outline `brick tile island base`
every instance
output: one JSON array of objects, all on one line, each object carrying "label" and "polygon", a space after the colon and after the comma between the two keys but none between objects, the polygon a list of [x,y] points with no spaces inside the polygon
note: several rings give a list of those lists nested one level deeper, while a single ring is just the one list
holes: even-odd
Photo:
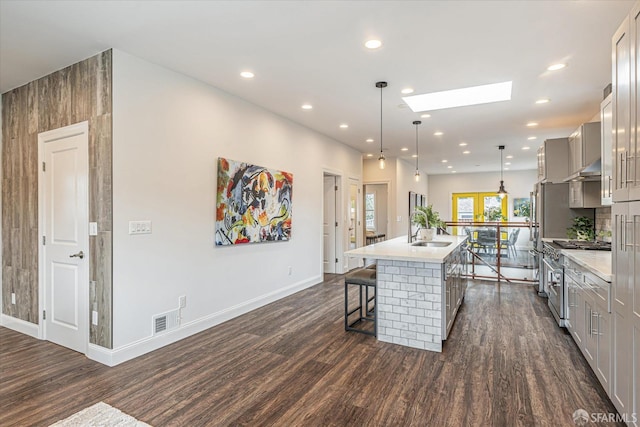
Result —
[{"label": "brick tile island base", "polygon": [[376,314],[378,325],[378,340],[410,347],[439,352],[442,352],[442,342],[446,339],[458,309],[463,300],[466,284],[461,277],[464,266],[466,237],[456,236],[438,236],[436,241],[452,242],[448,247],[417,247],[410,244],[405,236],[360,248],[347,252],[348,256],[377,260]]}]

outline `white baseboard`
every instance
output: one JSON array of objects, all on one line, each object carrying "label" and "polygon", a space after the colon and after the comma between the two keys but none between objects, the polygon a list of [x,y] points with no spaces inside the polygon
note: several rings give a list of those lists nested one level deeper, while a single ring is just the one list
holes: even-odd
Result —
[{"label": "white baseboard", "polygon": [[0,314],[0,325],[35,338],[40,339],[39,325],[16,318],[4,314]]},{"label": "white baseboard", "polygon": [[317,284],[322,281],[322,275],[318,275],[285,288],[263,295],[201,318],[181,325],[177,328],[158,335],[151,336],[112,350],[90,344],[87,353],[87,357],[108,366],[114,366],[178,341],[251,311]]}]

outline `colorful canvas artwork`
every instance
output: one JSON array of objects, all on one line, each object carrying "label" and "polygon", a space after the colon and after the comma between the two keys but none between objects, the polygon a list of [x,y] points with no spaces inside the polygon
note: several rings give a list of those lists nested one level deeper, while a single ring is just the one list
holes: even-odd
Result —
[{"label": "colorful canvas artwork", "polygon": [[271,241],[285,241],[291,239],[292,201],[293,174],[224,158],[218,158],[217,189],[216,218],[216,230],[215,237],[216,245],[220,246]]}]

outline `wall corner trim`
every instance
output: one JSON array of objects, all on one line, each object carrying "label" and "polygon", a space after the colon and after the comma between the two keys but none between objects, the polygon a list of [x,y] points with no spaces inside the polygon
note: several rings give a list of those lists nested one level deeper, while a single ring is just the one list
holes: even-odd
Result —
[{"label": "wall corner trim", "polygon": [[322,275],[318,275],[293,284],[285,288],[263,295],[193,321],[183,324],[178,328],[162,334],[148,337],[112,350],[95,345],[89,343],[87,357],[100,363],[112,367],[183,339],[251,311],[322,282]]},{"label": "wall corner trim", "polygon": [[32,337],[40,340],[40,330],[39,325],[29,322],[10,316],[1,313],[0,318],[0,326],[6,327],[13,330]]}]

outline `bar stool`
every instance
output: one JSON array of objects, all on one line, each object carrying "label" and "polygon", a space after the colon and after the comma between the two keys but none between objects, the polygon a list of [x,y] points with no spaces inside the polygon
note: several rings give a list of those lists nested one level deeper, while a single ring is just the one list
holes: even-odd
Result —
[{"label": "bar stool", "polygon": [[[349,273],[345,277],[345,331],[352,331],[370,335],[377,336],[377,326],[375,310],[376,276],[377,271],[375,265]],[[349,307],[349,286],[357,286],[359,297],[357,306],[351,309]],[[373,331],[367,329],[363,327],[366,322],[373,322]],[[357,313],[358,318],[350,322],[349,317]],[[373,301],[373,307],[369,307]]]}]

